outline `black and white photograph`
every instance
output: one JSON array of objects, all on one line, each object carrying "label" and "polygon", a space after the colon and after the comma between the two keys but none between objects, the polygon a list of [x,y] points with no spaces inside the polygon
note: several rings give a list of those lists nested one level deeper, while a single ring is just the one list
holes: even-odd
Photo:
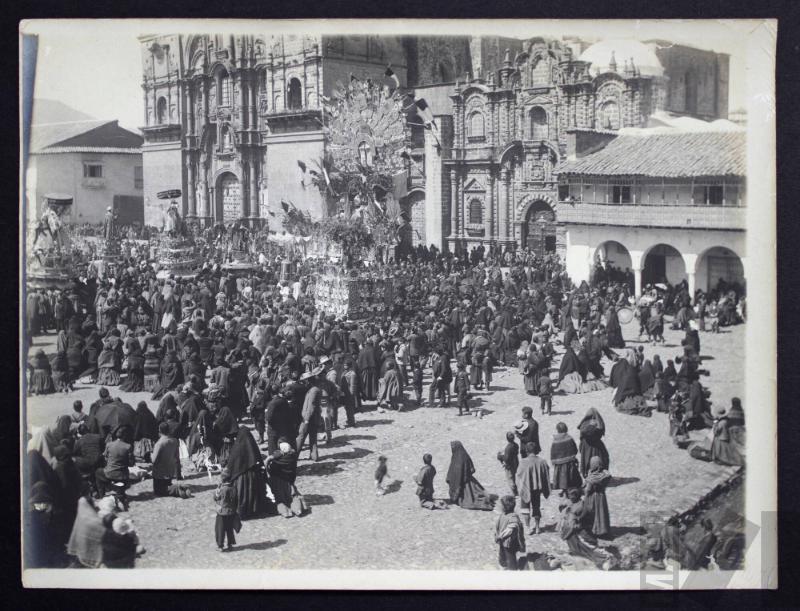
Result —
[{"label": "black and white photograph", "polygon": [[137,588],[334,589],[646,589],[661,581],[676,589],[777,588],[776,336],[774,20],[483,21],[30,20],[20,24],[20,486],[23,583],[28,587]]}]

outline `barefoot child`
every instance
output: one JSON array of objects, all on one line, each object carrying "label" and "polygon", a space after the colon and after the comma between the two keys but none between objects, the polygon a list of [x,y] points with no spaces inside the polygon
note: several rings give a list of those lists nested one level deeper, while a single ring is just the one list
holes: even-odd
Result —
[{"label": "barefoot child", "polygon": [[541,376],[538,385],[538,391],[540,398],[541,415],[550,415],[552,410],[552,391],[553,393],[551,378],[546,373]]},{"label": "barefoot child", "polygon": [[423,465],[418,474],[414,476],[414,480],[417,485],[416,493],[420,501],[420,506],[429,510],[442,509],[448,509],[447,505],[442,500],[437,501],[433,499],[434,491],[433,482],[436,474],[436,470],[432,463],[432,456],[426,453],[423,457]]},{"label": "barefoot child", "polygon": [[515,441],[515,435],[512,431],[506,433],[507,444],[502,452],[499,452],[497,456],[504,469],[506,478],[513,496],[518,496],[518,492],[515,480],[515,476],[519,462],[519,448]]},{"label": "barefoot child", "polygon": [[495,541],[498,545],[498,563],[504,570],[519,570],[517,554],[526,551],[525,538],[519,516],[514,512],[515,500],[513,496],[503,496],[501,502],[502,514],[498,517],[495,527]]},{"label": "barefoot child", "polygon": [[232,550],[235,543],[234,531],[238,521],[238,495],[236,489],[232,484],[230,480],[230,472],[225,468],[220,475],[220,483],[213,497],[218,505],[216,518],[215,531],[217,547],[221,551],[225,551],[225,540],[227,535],[227,550]]},{"label": "barefoot child", "polygon": [[417,406],[421,407],[423,403],[422,395],[423,383],[423,373],[419,358],[414,359],[414,366],[412,374],[412,384],[415,395]]},{"label": "barefoot child", "polygon": [[469,404],[468,406],[470,381],[465,369],[466,369],[464,363],[459,363],[454,385],[454,389],[457,395],[459,412],[459,417],[464,413],[470,414]]}]

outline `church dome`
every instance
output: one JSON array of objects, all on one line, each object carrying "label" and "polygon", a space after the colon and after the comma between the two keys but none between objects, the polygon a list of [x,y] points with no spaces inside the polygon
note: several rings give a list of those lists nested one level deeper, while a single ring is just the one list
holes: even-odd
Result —
[{"label": "church dome", "polygon": [[632,58],[635,67],[640,74],[646,76],[663,76],[664,69],[651,46],[634,39],[611,39],[594,43],[581,54],[580,61],[591,62],[590,73],[597,74],[609,71],[623,73],[626,62],[630,63]]}]

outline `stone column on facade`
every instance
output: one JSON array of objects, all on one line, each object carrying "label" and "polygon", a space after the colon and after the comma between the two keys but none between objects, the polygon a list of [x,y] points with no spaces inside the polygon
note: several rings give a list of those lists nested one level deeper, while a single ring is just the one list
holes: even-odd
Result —
[{"label": "stone column on facade", "polygon": [[493,221],[495,201],[494,194],[494,177],[493,170],[490,169],[488,179],[487,199],[486,200],[484,220],[484,241],[489,242],[493,241],[494,233],[494,225]]},{"label": "stone column on facade", "polygon": [[451,187],[450,191],[451,199],[451,222],[450,235],[453,237],[457,237],[460,233],[460,210],[458,204],[457,181],[457,171],[455,166],[451,166],[450,173],[450,179]]},{"label": "stone column on facade", "polygon": [[498,237],[501,242],[507,241],[508,237],[508,217],[507,213],[508,199],[508,170],[503,168],[500,173],[500,180],[498,188],[499,193],[498,218]]},{"label": "stone column on facade", "polygon": [[255,151],[251,150],[251,158],[249,164],[249,199],[250,225],[254,227],[258,225],[260,216],[258,196],[257,173],[257,161],[255,157]]},{"label": "stone column on facade", "polygon": [[187,175],[187,188],[188,216],[194,219],[197,215],[196,196],[196,176],[194,159],[191,152],[188,152],[186,157]]},{"label": "stone column on facade", "polygon": [[[254,71],[252,75],[250,90],[250,109],[251,113],[250,130],[258,130],[258,102],[259,80],[258,72]],[[257,144],[258,140],[254,137],[253,142]]]},{"label": "stone column on facade", "polygon": [[240,96],[239,105],[240,106],[239,113],[239,120],[240,124],[239,126],[241,130],[246,130],[248,126],[247,99],[247,85],[246,72],[240,69],[239,74],[239,92]]}]

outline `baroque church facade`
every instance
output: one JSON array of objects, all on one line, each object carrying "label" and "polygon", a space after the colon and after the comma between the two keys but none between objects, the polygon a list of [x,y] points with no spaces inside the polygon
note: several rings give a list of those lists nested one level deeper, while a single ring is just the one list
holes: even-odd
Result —
[{"label": "baroque church facade", "polygon": [[287,201],[317,217],[327,214],[326,203],[299,167],[298,159],[310,164],[323,157],[322,100],[350,77],[380,79],[389,64],[403,87],[427,99],[436,119],[436,130],[413,129],[415,166],[424,170],[409,172],[408,196],[402,201],[414,228],[415,242],[452,249],[481,243],[565,253],[565,232],[558,218],[558,207],[566,205],[559,196],[557,167],[566,160],[567,141],[575,131],[614,133],[622,127],[644,127],[652,114],[660,110],[710,120],[727,115],[727,56],[657,41],[603,41],[592,44],[576,39],[506,39],[498,37],[273,36],[215,34],[140,36],[143,77],[144,117],[143,174],[146,225],[161,226],[167,202],[157,199],[158,192],[180,187],[183,214],[204,224],[242,220],[251,225],[268,224],[280,231],[281,201]]},{"label": "baroque church facade", "polygon": [[[507,50],[498,69],[483,77],[456,85],[452,94],[452,146],[443,155],[443,184],[440,197],[449,201],[448,216],[443,222],[446,243],[450,249],[495,244],[504,247],[526,247],[541,253],[554,252],[566,254],[566,229],[558,222],[558,209],[568,197],[559,197],[558,164],[566,160],[568,136],[577,131],[611,134],[624,127],[644,127],[653,113],[663,110],[714,119],[727,116],[727,56],[681,47],[672,49],[631,41],[585,45],[579,41],[563,41],[534,38],[524,43],[522,50],[514,54]],[[710,73],[698,84],[689,84],[694,74],[679,69],[685,67]],[[663,68],[671,61],[679,67],[671,73]],[[683,54],[689,58],[681,65],[674,55]],[[698,113],[698,98],[702,105]]]}]

